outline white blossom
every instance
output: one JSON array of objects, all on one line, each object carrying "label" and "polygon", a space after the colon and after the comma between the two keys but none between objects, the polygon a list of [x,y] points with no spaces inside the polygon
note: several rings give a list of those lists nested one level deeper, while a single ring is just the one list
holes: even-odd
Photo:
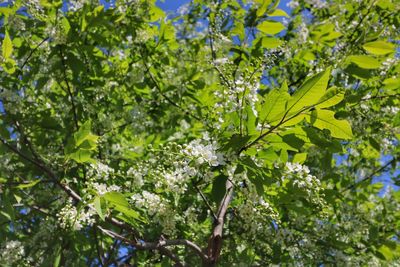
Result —
[{"label": "white blossom", "polygon": [[71,203],[67,203],[58,213],[57,215],[60,226],[62,228],[66,229],[71,228],[75,230],[80,230],[85,226],[90,226],[94,224],[95,222],[94,216],[96,211],[92,208],[84,208],[78,212],[77,208]]},{"label": "white blossom", "polygon": [[204,141],[200,139],[195,139],[185,146],[182,152],[186,155],[190,157],[195,159],[196,163],[200,165],[207,162],[211,166],[217,166],[225,164],[222,154],[217,152],[217,146],[216,142],[208,141],[208,144],[204,144],[203,145]]}]

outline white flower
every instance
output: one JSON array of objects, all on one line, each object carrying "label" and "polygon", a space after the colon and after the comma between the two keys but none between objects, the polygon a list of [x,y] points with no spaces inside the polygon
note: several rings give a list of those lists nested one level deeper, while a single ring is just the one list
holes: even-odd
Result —
[{"label": "white flower", "polygon": [[289,2],[285,5],[288,7],[294,9],[298,7],[299,6],[299,2],[297,1],[293,1],[293,0]]},{"label": "white flower", "polygon": [[89,226],[93,225],[95,221],[94,216],[96,211],[92,208],[82,209],[79,214],[78,211],[75,206],[74,207],[71,203],[67,203],[59,212],[57,215],[61,228],[62,228],[66,229],[71,228],[75,230],[80,230],[85,226]]},{"label": "white flower", "polygon": [[24,258],[25,254],[25,250],[24,247],[20,241],[16,240],[12,240],[7,242],[6,242],[4,247],[0,251],[0,264],[2,267],[4,263],[5,265],[3,266],[18,266],[17,262]]},{"label": "white flower", "polygon": [[116,191],[117,192],[121,190],[120,186],[114,185],[109,186],[103,183],[99,183],[95,182],[93,183],[89,183],[89,186],[93,188],[99,195],[103,195],[107,193],[108,192],[112,192]]},{"label": "white flower", "polygon": [[211,142],[206,145],[202,144],[202,140],[201,139],[197,139],[192,141],[187,145],[185,147],[183,150],[183,154],[184,154],[195,159],[196,163],[200,165],[204,163],[208,163],[211,166],[216,166],[223,165],[225,164],[222,153],[216,153],[217,147],[217,146],[215,142],[207,141]]}]

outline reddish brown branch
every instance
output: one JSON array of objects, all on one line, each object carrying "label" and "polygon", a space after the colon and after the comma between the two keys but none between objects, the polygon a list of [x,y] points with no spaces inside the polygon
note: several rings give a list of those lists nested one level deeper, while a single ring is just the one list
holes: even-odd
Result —
[{"label": "reddish brown branch", "polygon": [[228,208],[232,198],[233,192],[233,185],[229,178],[226,182],[226,191],[224,196],[218,209],[217,215],[217,219],[214,224],[213,232],[209,240],[207,252],[208,259],[208,263],[210,266],[214,266],[216,262],[217,262],[221,252],[222,244],[223,229],[225,217]]}]

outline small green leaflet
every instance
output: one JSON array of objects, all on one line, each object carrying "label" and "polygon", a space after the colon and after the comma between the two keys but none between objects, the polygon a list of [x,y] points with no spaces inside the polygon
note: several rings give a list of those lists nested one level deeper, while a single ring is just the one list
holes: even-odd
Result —
[{"label": "small green leaflet", "polygon": [[262,4],[258,9],[256,13],[257,17],[259,17],[263,16],[271,2],[271,0],[264,0]]},{"label": "small green leaflet", "polygon": [[133,219],[142,221],[144,220],[139,214],[139,213],[134,210],[130,208],[129,202],[127,201],[125,196],[121,193],[117,192],[109,192],[105,194],[104,194],[103,198],[110,204],[112,208],[119,212],[120,212],[127,217]]},{"label": "small green leaflet", "polygon": [[285,28],[285,27],[282,23],[274,21],[264,21],[258,25],[257,28],[257,29],[266,34],[274,35],[284,30]]},{"label": "small green leaflet", "polygon": [[71,28],[70,24],[67,18],[65,17],[63,17],[61,21],[61,24],[66,35],[68,35],[69,32]]},{"label": "small green leaflet", "polygon": [[371,56],[365,55],[352,55],[354,56],[349,56],[346,60],[355,64],[359,67],[365,69],[376,69],[380,67],[381,65],[381,64],[378,60]]},{"label": "small green leaflet", "polygon": [[368,53],[376,55],[384,55],[395,52],[395,45],[391,43],[384,41],[373,41],[375,42],[370,42],[363,45],[363,47]]},{"label": "small green leaflet", "polygon": [[19,189],[29,188],[34,186],[40,182],[41,180],[42,179],[37,179],[37,180],[27,183],[20,184],[17,186],[15,187]]},{"label": "small green leaflet", "polygon": [[80,146],[85,140],[89,140],[93,142],[96,142],[98,138],[99,137],[92,134],[91,133],[91,123],[89,120],[82,125],[76,133],[74,133],[75,146]]},{"label": "small green leaflet", "polygon": [[94,207],[100,218],[101,218],[104,222],[105,218],[104,214],[102,210],[101,200],[100,196],[96,196],[94,199],[93,203]]},{"label": "small green leaflet", "polygon": [[310,114],[312,115],[307,116],[307,120],[315,127],[322,130],[324,129],[328,129],[333,137],[344,139],[352,139],[353,135],[352,132],[351,127],[348,121],[344,120],[339,120],[334,117],[335,112],[328,110],[321,109],[316,109]]},{"label": "small green leaflet", "polygon": [[2,46],[2,55],[4,59],[6,59],[10,58],[11,54],[12,54],[13,48],[12,42],[9,35],[8,31],[6,31]]},{"label": "small green leaflet", "polygon": [[284,10],[280,9],[277,9],[268,14],[269,17],[277,17],[281,16],[289,18],[289,16]]},{"label": "small green leaflet", "polygon": [[74,133],[73,137],[70,138],[64,150],[64,152],[68,159],[72,159],[79,163],[83,163],[88,162],[93,163],[96,161],[91,158],[92,152],[96,150],[97,146],[97,141],[99,137],[91,133],[91,125],[90,121],[87,121],[79,128],[77,132]]}]

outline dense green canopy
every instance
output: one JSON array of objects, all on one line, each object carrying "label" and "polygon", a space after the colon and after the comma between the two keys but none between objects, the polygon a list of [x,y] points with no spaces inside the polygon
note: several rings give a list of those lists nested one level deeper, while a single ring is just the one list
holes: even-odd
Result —
[{"label": "dense green canopy", "polygon": [[399,161],[400,155],[400,78],[399,49],[400,6],[397,0],[302,0],[288,2],[291,13],[278,8],[279,0],[193,0],[174,13],[166,13],[152,0],[117,0],[107,4],[92,0],[69,1],[33,0],[15,0],[1,6],[0,139],[0,266],[352,266],[399,266],[400,192],[395,190],[400,183]]}]

